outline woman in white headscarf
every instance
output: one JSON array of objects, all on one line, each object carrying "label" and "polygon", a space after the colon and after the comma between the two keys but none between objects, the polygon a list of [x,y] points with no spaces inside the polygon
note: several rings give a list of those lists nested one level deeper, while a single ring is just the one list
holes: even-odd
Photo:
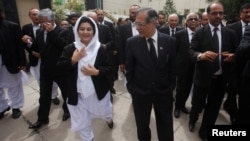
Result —
[{"label": "woman in white headscarf", "polygon": [[113,128],[112,111],[112,104],[110,98],[110,92],[109,79],[112,74],[112,65],[109,57],[105,47],[101,46],[98,37],[98,29],[96,23],[90,18],[85,16],[81,16],[77,21],[74,30],[75,42],[66,46],[58,63],[59,67],[68,74],[68,81],[64,83],[68,83],[68,106],[71,116],[71,129],[78,132],[80,136],[83,141],[92,141],[94,137],[93,131],[91,126],[93,118],[100,118],[104,119],[107,123],[109,128]]}]

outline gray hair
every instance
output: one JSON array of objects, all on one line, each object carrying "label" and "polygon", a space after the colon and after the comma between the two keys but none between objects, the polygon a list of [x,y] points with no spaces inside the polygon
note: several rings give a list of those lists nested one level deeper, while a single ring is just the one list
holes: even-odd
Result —
[{"label": "gray hair", "polygon": [[157,12],[153,9],[149,7],[143,7],[145,8],[140,8],[136,11],[136,15],[138,15],[138,13],[145,12],[147,12],[147,16],[146,21],[148,23],[154,20],[156,21],[158,18]]},{"label": "gray hair", "polygon": [[52,10],[48,8],[44,9],[40,10],[40,11],[37,16],[38,18],[39,19],[45,17],[49,20],[55,20],[55,16]]},{"label": "gray hair", "polygon": [[195,15],[199,21],[199,15],[197,13],[193,12],[189,13],[186,17],[187,20],[191,15]]}]

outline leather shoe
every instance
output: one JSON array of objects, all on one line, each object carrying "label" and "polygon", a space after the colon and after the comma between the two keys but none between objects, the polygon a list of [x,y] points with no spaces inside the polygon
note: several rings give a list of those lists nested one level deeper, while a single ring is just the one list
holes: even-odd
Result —
[{"label": "leather shoe", "polygon": [[180,109],[176,107],[174,110],[174,114],[175,118],[179,118],[180,114]]},{"label": "leather shoe", "polygon": [[52,101],[55,105],[59,105],[60,104],[60,100],[56,97],[57,98],[52,99]]},{"label": "leather shoe", "polygon": [[183,113],[188,114],[189,114],[189,110],[185,107],[184,106],[181,110]]},{"label": "leather shoe", "polygon": [[116,94],[116,90],[113,88],[111,90],[110,88],[110,92],[113,94]]},{"label": "leather shoe", "polygon": [[195,126],[195,122],[191,121],[189,121],[189,131],[192,132],[194,131]]},{"label": "leather shoe", "polygon": [[237,112],[238,114],[238,109],[234,109],[234,110],[225,104],[224,103],[223,108],[229,115],[230,116],[230,120],[231,124],[236,124],[237,119],[236,118]]},{"label": "leather shoe", "polygon": [[49,121],[47,120],[45,121],[38,121],[33,124],[32,123],[29,127],[29,129],[37,129],[41,127],[43,125],[45,125],[49,123]]},{"label": "leather shoe", "polygon": [[15,119],[19,118],[21,116],[21,112],[20,109],[12,109],[13,115],[12,113],[12,118]]},{"label": "leather shoe", "polygon": [[208,141],[208,139],[206,137],[199,134],[200,139],[203,141]]},{"label": "leather shoe", "polygon": [[62,120],[65,121],[70,118],[70,113],[66,112],[64,112]]},{"label": "leather shoe", "polygon": [[112,118],[111,121],[107,122],[109,121],[106,122],[109,128],[112,129],[113,129],[113,123],[114,125]]},{"label": "leather shoe", "polygon": [[10,110],[10,107],[7,107],[4,111],[0,112],[0,119],[2,119],[4,115],[4,113]]}]

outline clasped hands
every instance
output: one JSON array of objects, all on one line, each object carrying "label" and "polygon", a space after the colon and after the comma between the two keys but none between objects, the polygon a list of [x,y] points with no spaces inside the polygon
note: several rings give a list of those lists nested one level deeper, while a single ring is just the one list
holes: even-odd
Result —
[{"label": "clasped hands", "polygon": [[199,59],[199,60],[204,61],[202,60],[206,61],[204,60],[211,62],[215,61],[216,57],[219,55],[221,55],[223,59],[224,62],[233,62],[234,60],[234,53],[230,53],[226,51],[227,52],[216,53],[211,51],[207,51],[205,52],[200,54]]}]

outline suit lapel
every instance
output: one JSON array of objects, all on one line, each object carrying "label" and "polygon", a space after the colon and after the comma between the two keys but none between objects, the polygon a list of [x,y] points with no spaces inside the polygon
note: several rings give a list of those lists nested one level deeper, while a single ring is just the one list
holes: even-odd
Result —
[{"label": "suit lapel", "polygon": [[186,45],[186,43],[190,44],[189,39],[189,37],[187,29],[185,30],[183,36],[184,34],[184,39]]},{"label": "suit lapel", "polygon": [[127,30],[128,34],[128,37],[132,37],[133,36],[131,23],[129,23],[126,30]]},{"label": "suit lapel", "polygon": [[160,35],[158,31],[158,44],[157,48],[158,52],[158,61],[160,57],[160,56],[164,55],[164,49],[167,45],[163,42],[162,42],[161,38],[162,39],[161,33]]},{"label": "suit lapel", "polygon": [[221,44],[221,50],[222,52],[226,50],[227,50],[225,45],[223,44],[227,42],[226,40],[226,36],[227,36],[225,28],[221,27],[221,40],[222,44],[221,42],[222,46]]}]

